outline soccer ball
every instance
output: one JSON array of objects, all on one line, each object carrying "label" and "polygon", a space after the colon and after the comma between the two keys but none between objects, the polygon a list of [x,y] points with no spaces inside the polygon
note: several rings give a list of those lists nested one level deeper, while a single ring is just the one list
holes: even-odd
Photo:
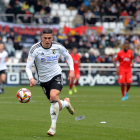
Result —
[{"label": "soccer ball", "polygon": [[26,103],[30,101],[31,97],[31,93],[28,89],[24,88],[23,88],[19,90],[18,89],[17,95],[16,95],[18,100],[20,101],[18,102],[25,103]]}]

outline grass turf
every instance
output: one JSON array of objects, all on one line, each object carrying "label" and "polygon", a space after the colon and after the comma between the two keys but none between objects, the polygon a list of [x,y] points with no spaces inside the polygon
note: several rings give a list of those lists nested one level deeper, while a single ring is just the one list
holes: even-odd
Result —
[{"label": "grass turf", "polygon": [[[32,93],[32,100],[26,104],[18,102],[16,98],[16,93],[21,87],[6,87],[5,89],[6,93],[0,95],[0,140],[33,140],[37,139],[44,140],[48,139],[61,140],[140,140],[140,100],[139,102],[140,97],[139,93],[140,89],[139,87],[131,87],[129,94],[129,100],[125,101],[121,101],[121,95],[119,87],[112,87],[104,86],[88,87],[86,86],[82,87],[78,87],[78,92],[72,95],[68,95],[68,88],[66,85],[63,89],[60,95],[60,98],[63,99],[66,97],[70,97],[72,105],[75,107],[76,113],[75,115],[71,115],[65,108],[59,113],[57,124],[57,131],[54,137],[47,136],[46,132],[49,128],[51,123],[50,116],[50,104],[46,97],[41,88],[37,86],[32,88],[28,86],[23,86],[29,89]],[[75,121],[75,117],[80,116],[85,115],[85,119],[77,121]],[[101,124],[102,120],[108,123]]]}]

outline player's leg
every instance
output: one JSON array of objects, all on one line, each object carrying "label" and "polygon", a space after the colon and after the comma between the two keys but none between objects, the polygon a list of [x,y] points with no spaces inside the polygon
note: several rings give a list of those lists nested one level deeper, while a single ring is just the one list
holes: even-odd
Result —
[{"label": "player's leg", "polygon": [[72,90],[73,84],[69,82],[69,94],[71,95],[72,94]]},{"label": "player's leg", "polygon": [[126,78],[127,76],[126,83],[127,83],[126,87],[125,96],[126,100],[128,100],[128,92],[131,86],[132,80],[132,72],[130,71],[128,72]]},{"label": "player's leg", "polygon": [[75,94],[77,92],[77,88],[76,87],[78,83],[79,79],[79,78],[76,77],[75,80],[73,87]]},{"label": "player's leg", "polygon": [[2,93],[2,89],[1,78],[1,70],[0,72],[0,95]]},{"label": "player's leg", "polygon": [[125,100],[125,75],[123,71],[120,71],[119,74],[118,83],[120,84],[121,88],[122,96],[122,100]]},{"label": "player's leg", "polygon": [[4,85],[6,81],[6,75],[7,74],[3,73],[1,75],[1,81],[2,89],[2,93],[5,93],[4,86]]}]

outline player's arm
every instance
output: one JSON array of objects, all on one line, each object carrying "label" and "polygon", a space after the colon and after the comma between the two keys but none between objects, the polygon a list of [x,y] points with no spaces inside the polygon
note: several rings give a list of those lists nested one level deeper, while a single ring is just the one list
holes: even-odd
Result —
[{"label": "player's arm", "polygon": [[73,60],[67,49],[66,49],[63,47],[60,48],[61,52],[60,50],[62,56],[63,55],[66,59],[68,66],[69,64],[70,71],[68,79],[70,82],[71,83],[73,83],[75,79],[74,67]]},{"label": "player's arm", "polygon": [[119,57],[117,53],[116,55],[113,62],[116,69],[116,73],[119,74],[119,69],[117,65],[117,61],[119,60]]},{"label": "player's arm", "polygon": [[31,55],[29,55],[27,60],[26,67],[26,72],[28,77],[30,81],[30,86],[33,87],[36,83],[36,81],[33,77],[31,69],[35,59],[35,57]]}]

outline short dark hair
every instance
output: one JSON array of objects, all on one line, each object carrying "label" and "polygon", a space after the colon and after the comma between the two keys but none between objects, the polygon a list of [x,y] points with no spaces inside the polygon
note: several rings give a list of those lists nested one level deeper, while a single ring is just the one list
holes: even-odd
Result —
[{"label": "short dark hair", "polygon": [[52,29],[48,28],[45,28],[42,32],[42,34],[52,34]]}]

